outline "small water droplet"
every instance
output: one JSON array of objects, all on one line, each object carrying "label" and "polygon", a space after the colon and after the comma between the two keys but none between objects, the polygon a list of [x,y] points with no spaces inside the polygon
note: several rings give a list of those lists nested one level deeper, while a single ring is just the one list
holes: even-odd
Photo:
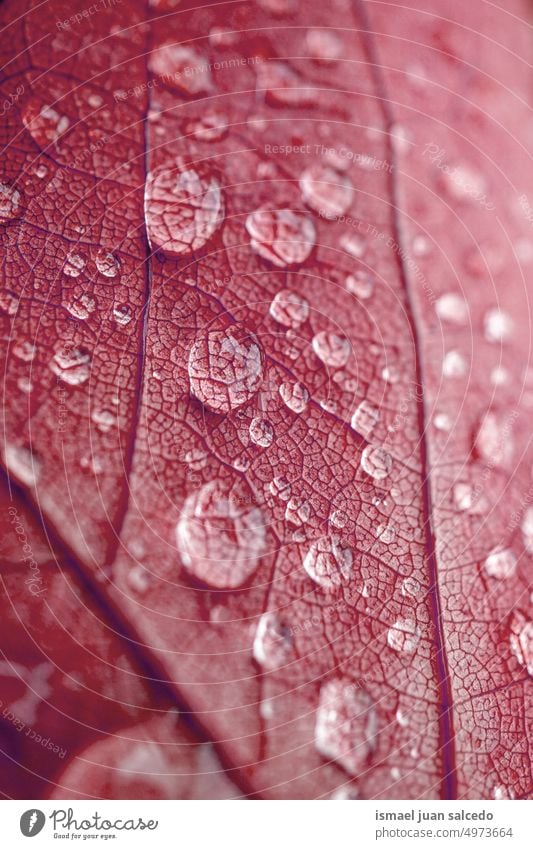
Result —
[{"label": "small water droplet", "polygon": [[315,244],[316,232],[314,225],[310,218],[299,212],[295,212],[290,209],[276,208],[266,204],[247,216],[245,226],[250,237],[252,249],[265,259],[280,267],[301,264],[308,258]]},{"label": "small water droplet", "polygon": [[35,170],[35,174],[38,179],[43,179],[47,176],[48,172],[48,168],[42,163],[37,166]]},{"label": "small water droplet", "polygon": [[225,47],[230,47],[234,45],[238,42],[238,33],[235,31],[227,27],[217,27],[212,27],[209,33],[209,41],[212,46],[224,48]]},{"label": "small water droplet", "polygon": [[387,545],[388,545],[395,541],[396,537],[396,530],[394,525],[386,524],[379,524],[376,529],[376,537],[382,542]]},{"label": "small water droplet", "polygon": [[151,577],[148,571],[140,565],[136,565],[131,567],[127,574],[127,580],[130,587],[135,593],[143,594],[147,592],[151,585]]},{"label": "small water droplet", "polygon": [[321,687],[315,727],[315,745],[321,755],[338,763],[351,774],[357,777],[366,766],[369,757],[376,747],[378,732],[377,714],[373,700],[365,690],[343,679],[333,679]]},{"label": "small water droplet", "polygon": [[465,375],[468,367],[465,359],[457,350],[452,350],[447,352],[444,358],[442,367],[443,375],[447,377],[457,378]]},{"label": "small water droplet", "polygon": [[86,258],[75,252],[70,252],[66,258],[63,267],[63,272],[68,276],[74,278],[79,277],[86,265]]},{"label": "small water droplet", "polygon": [[508,371],[505,367],[501,366],[496,366],[491,370],[490,375],[490,380],[493,386],[502,386],[507,384],[510,379],[510,375]]},{"label": "small water droplet", "polygon": [[533,553],[533,507],[529,507],[525,510],[521,525],[522,536],[523,534],[524,545],[528,553]]},{"label": "small water droplet", "polygon": [[526,668],[529,675],[533,677],[533,622],[528,620],[521,612],[515,612],[512,617],[511,622],[511,635],[510,640],[513,653],[520,665]]},{"label": "small water droplet", "polygon": [[398,383],[400,379],[400,372],[398,367],[393,364],[383,367],[381,374],[383,380],[392,385]]},{"label": "small water droplet", "polygon": [[288,501],[291,494],[291,485],[287,479],[283,476],[276,477],[270,482],[269,487],[271,494],[279,498],[283,501]]},{"label": "small water droplet", "polygon": [[62,115],[51,106],[43,105],[36,97],[31,97],[27,100],[22,112],[22,116],[24,124],[26,128],[38,146],[43,150],[58,142],[62,135],[66,133],[70,125],[70,121],[66,116]]},{"label": "small water droplet", "polygon": [[306,572],[315,583],[325,588],[337,587],[351,577],[353,562],[353,550],[343,543],[337,535],[323,536],[314,542],[311,546],[303,561],[303,565]]},{"label": "small water droplet", "polygon": [[17,381],[17,385],[20,390],[24,392],[30,394],[33,390],[33,384],[29,378],[25,377],[20,377]]},{"label": "small water droplet", "polygon": [[487,189],[487,184],[483,175],[471,167],[462,164],[458,164],[453,166],[447,166],[441,170],[442,178],[444,184],[450,196],[458,200],[464,200],[473,199],[484,200]]},{"label": "small water droplet", "polygon": [[492,791],[492,798],[495,800],[510,800],[516,798],[513,790],[503,785],[495,785]]},{"label": "small water droplet", "polygon": [[363,471],[375,479],[380,480],[385,478],[389,475],[392,468],[392,457],[386,450],[379,446],[375,445],[368,445],[363,451],[361,458],[361,466]]},{"label": "small water droplet", "polygon": [[113,307],[113,317],[116,323],[122,326],[126,326],[130,322],[132,318],[132,314],[131,307],[127,304],[120,304]]},{"label": "small water droplet", "polygon": [[512,551],[508,548],[498,547],[491,551],[485,560],[484,567],[487,575],[500,579],[505,579],[513,576],[516,570],[517,562],[516,557]]},{"label": "small water droplet", "polygon": [[347,364],[351,351],[351,346],[349,340],[344,336],[328,331],[320,331],[312,338],[312,348],[317,357],[327,366],[334,368],[340,368]]},{"label": "small water droplet", "polygon": [[35,356],[37,349],[35,345],[28,340],[23,340],[16,343],[13,347],[13,355],[25,362],[32,362]]},{"label": "small water droplet", "polygon": [[269,310],[270,314],[275,321],[287,327],[294,328],[298,328],[302,323],[306,321],[309,315],[309,304],[304,298],[287,289],[284,289],[276,294],[270,305]]},{"label": "small water droplet", "polygon": [[92,413],[91,418],[93,422],[102,433],[106,433],[110,431],[112,427],[116,424],[116,417],[111,411],[103,409],[105,410],[94,410]]},{"label": "small water droplet", "polygon": [[359,299],[366,300],[372,296],[375,284],[375,277],[369,272],[363,269],[359,269],[346,277],[345,282],[345,286],[348,292]]},{"label": "small water droplet", "polygon": [[34,455],[30,449],[24,446],[7,443],[4,449],[4,460],[9,473],[14,475],[21,483],[27,486],[35,486],[39,478],[41,470],[41,461]]},{"label": "small water droplet", "polygon": [[329,64],[338,60],[342,55],[342,41],[335,33],[330,30],[317,28],[308,30],[306,34],[306,44],[310,57],[318,64]]},{"label": "small water droplet", "polygon": [[4,183],[0,183],[0,221],[7,221],[15,219],[22,215],[23,207],[22,192],[10,184]]},{"label": "small water droplet", "polygon": [[271,445],[274,435],[274,431],[272,425],[268,420],[260,418],[253,418],[250,424],[249,431],[252,442],[257,445],[263,447],[267,447]]},{"label": "small water droplet", "polygon": [[83,294],[66,305],[69,313],[79,320],[85,320],[96,310],[96,303],[95,299],[87,294]]},{"label": "small water droplet", "polygon": [[488,463],[498,466],[504,466],[508,464],[512,458],[513,448],[513,444],[511,430],[509,426],[502,427],[496,414],[489,412],[484,415],[478,428],[475,440],[475,447],[479,456]]},{"label": "small water droplet", "polygon": [[418,235],[413,238],[411,246],[412,252],[415,256],[425,256],[429,254],[431,250],[431,243],[429,239],[422,235]]},{"label": "small water droplet", "polygon": [[267,102],[274,106],[287,106],[295,108],[314,105],[316,97],[316,92],[313,86],[308,85],[287,65],[282,62],[270,60],[258,65],[257,74],[257,91],[259,95],[263,91]]},{"label": "small water droplet", "polygon": [[192,394],[213,412],[220,413],[228,412],[250,400],[259,388],[263,378],[264,356],[262,349],[256,337],[241,326],[231,326],[225,330],[212,330],[193,344],[188,361],[188,369]]},{"label": "small water droplet", "polygon": [[442,431],[447,432],[451,430],[452,423],[450,417],[443,413],[437,413],[433,420],[434,425],[438,430]]},{"label": "small water droplet", "polygon": [[379,412],[377,408],[365,399],[358,406],[351,419],[351,427],[362,436],[368,440],[372,432],[379,421]]},{"label": "small water droplet", "polygon": [[469,312],[468,305],[463,297],[455,293],[447,293],[439,298],[436,302],[435,307],[437,315],[441,320],[460,325],[464,325],[468,323],[469,317]]},{"label": "small water droplet", "polygon": [[56,352],[50,364],[52,371],[63,381],[73,386],[78,385],[84,382],[89,378],[90,372],[90,356],[88,352],[83,349],[69,349]]},{"label": "small water droplet", "polygon": [[484,512],[486,508],[486,500],[477,493],[469,483],[458,483],[454,485],[453,491],[454,503],[458,510],[474,514],[479,514]]},{"label": "small water droplet", "polygon": [[202,115],[187,122],[184,127],[184,135],[193,135],[196,139],[206,142],[220,141],[225,137],[228,131],[228,119],[221,111],[213,109],[202,114]]},{"label": "small water droplet", "polygon": [[348,210],[352,202],[354,194],[354,187],[348,176],[344,174],[340,174],[331,167],[316,162],[304,171],[300,179],[300,187],[304,201],[308,206],[323,217],[331,219],[341,216]]},{"label": "small water droplet", "polygon": [[351,256],[355,258],[363,258],[366,248],[366,243],[362,236],[354,234],[344,234],[340,239],[340,247]]},{"label": "small water droplet", "polygon": [[298,414],[304,411],[307,405],[309,398],[309,394],[306,388],[301,383],[290,383],[286,382],[280,385],[279,392],[282,400],[289,409]]},{"label": "small water droplet", "polygon": [[14,293],[6,289],[0,289],[0,309],[8,315],[13,317],[17,313],[20,303],[19,297]]},{"label": "small water droplet", "polygon": [[185,567],[194,577],[210,586],[221,588],[236,588],[246,582],[256,570],[265,547],[266,537],[265,521],[261,509],[250,504],[249,498],[237,497],[228,483],[217,480],[208,483],[186,499],[176,531],[178,549]]},{"label": "small water droplet", "polygon": [[398,619],[391,628],[387,631],[387,643],[394,651],[401,652],[412,653],[416,651],[421,638],[421,633],[420,629],[412,619]]},{"label": "small water droplet", "polygon": [[189,97],[196,97],[210,92],[213,88],[210,67],[207,59],[190,47],[174,43],[166,43],[153,50],[148,59],[149,69],[164,81],[165,85]]},{"label": "small water droplet", "polygon": [[261,616],[257,628],[253,644],[253,656],[256,662],[263,668],[269,670],[278,669],[290,662],[293,650],[293,638],[289,627],[276,613],[268,612]]},{"label": "small water droplet", "polygon": [[495,308],[488,311],[484,318],[484,328],[485,338],[490,342],[504,342],[511,336],[514,326],[513,322],[507,314],[498,308]]},{"label": "small water droplet", "polygon": [[101,248],[96,255],[96,265],[99,272],[105,276],[111,278],[115,278],[119,272],[120,266],[120,261],[113,253]]},{"label": "small water droplet", "polygon": [[88,103],[93,109],[97,109],[103,105],[103,99],[100,95],[96,94],[91,94],[88,98]]},{"label": "small water droplet", "polygon": [[302,526],[309,520],[311,509],[309,503],[303,497],[297,496],[292,496],[288,501],[285,513],[285,520],[296,526]]},{"label": "small water droplet", "polygon": [[337,509],[333,510],[330,516],[330,522],[335,528],[342,529],[347,524],[348,520],[348,516],[343,510]]},{"label": "small water droplet", "polygon": [[152,248],[160,248],[170,256],[186,256],[202,248],[214,234],[222,223],[224,214],[224,204],[219,180],[205,168],[183,166],[172,169],[163,168],[150,172],[146,181],[145,198],[145,213],[148,235]]}]

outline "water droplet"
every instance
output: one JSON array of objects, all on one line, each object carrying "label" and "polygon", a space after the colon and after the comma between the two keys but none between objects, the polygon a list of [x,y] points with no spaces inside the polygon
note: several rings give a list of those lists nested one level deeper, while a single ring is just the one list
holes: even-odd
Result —
[{"label": "water droplet", "polygon": [[421,632],[419,628],[412,619],[399,619],[394,624],[387,632],[387,643],[394,651],[401,652],[412,653],[416,651],[421,638]]},{"label": "water droplet", "polygon": [[393,525],[385,524],[379,524],[376,529],[376,537],[382,542],[387,545],[388,545],[395,541],[396,537],[396,530]]},{"label": "water droplet", "polygon": [[147,592],[151,584],[151,579],[150,574],[146,569],[139,565],[135,565],[127,572],[127,580],[130,587],[135,593],[143,594]]},{"label": "water droplet", "polygon": [[20,377],[17,381],[17,385],[20,390],[24,392],[30,394],[33,390],[33,384],[29,378],[25,377]]},{"label": "water droplet", "polygon": [[304,298],[287,289],[284,289],[276,294],[270,305],[269,312],[273,319],[279,323],[287,327],[294,328],[298,327],[307,320],[309,313],[309,304]]},{"label": "water droplet", "polygon": [[118,304],[113,309],[113,317],[116,323],[122,326],[126,326],[130,322],[132,318],[132,314],[131,307],[127,304]]},{"label": "water droplet", "polygon": [[291,486],[288,480],[282,476],[275,477],[270,483],[269,487],[271,494],[279,498],[283,501],[288,501],[291,494]]},{"label": "water droplet", "polygon": [[517,562],[516,557],[512,551],[507,548],[499,547],[492,550],[485,560],[484,565],[485,570],[488,575],[500,579],[505,579],[513,576],[516,570]]},{"label": "water droplet", "polygon": [[444,184],[452,197],[459,200],[481,198],[483,198],[487,189],[487,185],[485,179],[481,174],[468,166],[462,165],[457,165],[453,166],[446,166],[442,171]]},{"label": "water droplet", "polygon": [[113,253],[101,248],[96,255],[96,265],[99,272],[105,276],[111,278],[115,278],[119,272],[120,266],[120,261]]},{"label": "water droplet", "polygon": [[101,459],[93,454],[89,456],[85,455],[80,458],[80,466],[84,469],[86,469],[95,475],[103,474],[104,469],[104,465]]},{"label": "water droplet", "polygon": [[396,123],[391,126],[390,133],[390,137],[391,143],[395,151],[399,154],[408,154],[413,147],[413,143],[411,134],[407,128],[400,124]]},{"label": "water droplet", "polygon": [[219,588],[236,588],[246,582],[255,571],[265,547],[266,535],[264,518],[259,508],[250,504],[249,498],[236,498],[230,486],[222,481],[212,481],[186,499],[176,531],[178,548],[185,568],[197,579],[211,586]]},{"label": "water droplet", "polygon": [[375,282],[374,276],[370,272],[360,269],[346,277],[345,282],[345,286],[348,292],[359,299],[366,300],[373,294]]},{"label": "water droplet", "polygon": [[525,667],[529,675],[533,677],[533,622],[528,620],[521,612],[515,612],[512,617],[511,622],[511,635],[510,640],[513,653],[521,666]]},{"label": "water droplet", "polygon": [[507,340],[513,332],[514,324],[510,317],[504,312],[497,308],[488,311],[484,318],[484,328],[485,338],[490,342],[503,342]]},{"label": "water droplet", "polygon": [[501,386],[505,385],[509,382],[510,378],[509,372],[505,367],[501,366],[496,366],[491,370],[490,375],[490,380],[493,386]]},{"label": "water droplet", "polygon": [[306,44],[310,57],[319,64],[329,64],[338,60],[342,55],[342,41],[335,33],[330,30],[317,28],[308,30],[306,34]]},{"label": "water droplet", "polygon": [[192,394],[213,412],[220,413],[228,412],[250,400],[258,389],[263,379],[264,355],[257,338],[243,327],[231,326],[225,330],[212,330],[194,343],[191,349],[188,362],[188,369]]},{"label": "water droplet", "polygon": [[362,436],[368,440],[374,428],[377,424],[380,418],[378,409],[365,399],[358,406],[351,419],[351,427]]},{"label": "water droplet", "polygon": [[411,246],[412,252],[415,256],[425,256],[429,254],[431,250],[431,242],[424,235],[418,235],[413,238]]},{"label": "water droplet", "polygon": [[35,486],[40,475],[41,467],[41,463],[27,447],[8,443],[5,447],[4,452],[4,460],[9,473],[14,475],[21,483],[27,486]]},{"label": "water droplet", "polygon": [[149,173],[146,183],[145,196],[145,212],[147,231],[152,248],[160,248],[169,256],[183,256],[188,255],[202,248],[213,235],[222,223],[224,214],[224,205],[220,184],[217,178],[203,169],[184,166],[172,169],[162,168]]},{"label": "water droplet", "polygon": [[511,788],[508,788],[503,785],[495,785],[492,791],[492,798],[495,800],[510,800],[515,798],[515,794]]},{"label": "water droplet", "polygon": [[291,383],[285,382],[280,386],[279,391],[281,398],[288,408],[294,412],[299,414],[306,408],[309,398],[309,394],[306,388],[301,383]]},{"label": "water droplet", "polygon": [[13,355],[25,362],[31,362],[35,357],[37,349],[35,345],[28,340],[23,340],[16,343],[13,347]]},{"label": "water droplet", "polygon": [[407,716],[400,709],[399,708],[396,713],[396,717],[398,724],[402,727],[407,727],[409,724],[409,720]]},{"label": "water droplet", "polygon": [[25,126],[38,146],[42,149],[48,148],[50,144],[55,144],[66,132],[71,124],[66,116],[62,115],[53,108],[42,104],[37,98],[31,97],[27,101],[22,111],[22,117]]},{"label": "water droplet", "polygon": [[392,466],[392,457],[386,450],[379,446],[375,445],[368,445],[363,451],[361,458],[361,466],[363,471],[375,479],[380,480],[386,478],[390,473]]},{"label": "water droplet", "polygon": [[460,325],[464,325],[468,323],[469,317],[469,311],[468,306],[464,298],[455,293],[447,293],[439,298],[436,302],[435,306],[437,315],[441,320]]},{"label": "water droplet", "polygon": [[70,252],[66,258],[63,267],[63,271],[67,276],[75,278],[80,276],[86,265],[86,259],[82,256],[74,252]]},{"label": "water droplet", "polygon": [[434,418],[433,422],[435,426],[438,430],[447,432],[451,430],[452,423],[450,417],[443,413],[437,413]]},{"label": "water droplet", "polygon": [[421,596],[422,592],[422,587],[420,583],[417,579],[410,577],[403,579],[401,590],[403,596],[408,596],[417,598]]},{"label": "water droplet", "polygon": [[344,234],[340,239],[340,247],[351,256],[355,258],[363,258],[366,248],[365,240],[361,236],[354,234]]},{"label": "water droplet", "polygon": [[189,121],[185,124],[184,131],[184,135],[192,135],[197,139],[201,141],[208,142],[219,141],[225,137],[228,131],[228,121],[225,115],[219,111],[215,110],[211,110],[194,119]]},{"label": "water droplet", "polygon": [[226,27],[212,27],[209,33],[209,41],[212,46],[217,47],[230,47],[234,45],[238,42],[238,33]]},{"label": "water droplet", "polygon": [[300,186],[305,203],[312,209],[323,217],[331,219],[342,215],[350,208],[354,194],[354,187],[348,176],[340,174],[332,168],[316,162],[304,171],[300,179]]},{"label": "water droplet", "polygon": [[498,466],[505,466],[512,459],[513,445],[511,431],[510,427],[503,428],[500,424],[498,418],[494,413],[488,412],[483,418],[479,426],[475,439],[475,447],[479,456],[488,463]]},{"label": "water droplet", "polygon": [[309,503],[303,497],[293,496],[288,501],[285,513],[285,519],[292,524],[296,526],[302,526],[309,520],[311,510]]},{"label": "water droplet", "polygon": [[56,352],[50,364],[52,371],[63,381],[73,386],[78,385],[84,382],[89,378],[90,372],[90,356],[88,352],[83,349],[69,349]]},{"label": "water droplet", "polygon": [[99,95],[95,94],[91,94],[88,98],[88,103],[93,109],[97,109],[103,105],[103,98]]},{"label": "water droplet", "polygon": [[274,434],[273,428],[270,422],[265,419],[257,418],[253,418],[250,424],[249,431],[252,442],[257,445],[263,447],[267,447],[271,445]]},{"label": "water droplet", "polygon": [[37,166],[35,170],[35,174],[38,179],[43,179],[47,176],[48,172],[48,168],[42,163]]},{"label": "water droplet", "polygon": [[269,612],[262,615],[259,621],[253,644],[253,657],[260,666],[268,670],[278,669],[290,662],[293,649],[293,641],[290,629],[280,618],[276,613]]},{"label": "water droplet", "polygon": [[467,371],[467,364],[463,356],[456,350],[448,351],[444,357],[442,369],[444,377],[453,377],[451,378],[461,377],[465,375]]},{"label": "water droplet", "polygon": [[453,491],[454,503],[458,510],[467,512],[473,514],[479,514],[484,512],[487,506],[486,499],[476,492],[470,484],[466,483],[458,483],[454,485]]},{"label": "water droplet", "polygon": [[11,316],[15,316],[19,308],[20,300],[17,295],[9,290],[3,288],[0,292],[0,309],[8,315]]},{"label": "water droplet", "polygon": [[314,246],[316,238],[316,232],[313,222],[304,214],[287,209],[280,209],[266,205],[248,215],[245,223],[246,229],[250,237],[252,249],[263,258],[280,267],[301,264],[308,258]]},{"label": "water droplet", "polygon": [[192,48],[174,43],[167,43],[153,50],[149,57],[148,64],[151,71],[163,79],[165,85],[189,97],[196,97],[210,92],[213,88],[209,63],[206,59]]},{"label": "water droplet", "polygon": [[525,511],[521,524],[521,530],[523,535],[524,545],[528,553],[533,553],[533,507],[528,507]]},{"label": "water droplet", "polygon": [[304,559],[303,564],[305,570],[311,579],[317,584],[325,588],[334,588],[346,581],[351,577],[353,562],[353,552],[348,546],[343,544],[337,535],[323,536],[313,543]]},{"label": "water droplet", "polygon": [[294,13],[297,7],[297,3],[296,0],[257,0],[259,6],[269,13],[280,17],[287,16]]},{"label": "water droplet", "polygon": [[308,85],[287,65],[281,62],[269,60],[259,64],[257,72],[257,93],[264,91],[266,101],[274,106],[280,106],[301,107],[314,105],[316,98],[316,92],[314,87]]},{"label": "water droplet", "polygon": [[111,411],[103,409],[105,410],[94,410],[92,413],[91,418],[93,422],[102,433],[106,433],[110,431],[112,427],[116,424],[116,417]]},{"label": "water droplet", "polygon": [[315,354],[326,366],[333,368],[341,368],[346,364],[350,356],[351,350],[351,346],[349,340],[345,337],[329,331],[320,331],[312,338],[312,347]]},{"label": "water droplet", "polygon": [[336,528],[341,529],[347,524],[348,520],[348,515],[343,511],[339,509],[335,509],[331,514],[329,518],[330,523]]},{"label": "water droplet", "polygon": [[96,302],[94,298],[86,294],[82,294],[80,297],[76,298],[67,305],[68,312],[76,318],[80,320],[85,320],[93,313],[96,308]]},{"label": "water droplet", "polygon": [[315,728],[315,745],[321,755],[337,762],[352,775],[358,776],[367,764],[368,758],[376,747],[378,731],[377,716],[375,706],[369,694],[361,688],[342,679],[334,679],[324,684],[321,688]]},{"label": "water droplet", "polygon": [[397,366],[391,364],[383,368],[381,374],[383,380],[392,385],[398,383],[400,379],[400,372]]},{"label": "water droplet", "polygon": [[6,183],[0,183],[0,221],[6,221],[15,219],[20,216],[23,210],[23,206],[22,193],[13,186]]}]

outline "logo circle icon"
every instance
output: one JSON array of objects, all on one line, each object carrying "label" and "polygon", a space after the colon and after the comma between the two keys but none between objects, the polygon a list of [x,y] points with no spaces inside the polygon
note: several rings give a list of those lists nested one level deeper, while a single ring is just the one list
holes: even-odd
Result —
[{"label": "logo circle icon", "polygon": [[40,833],[45,824],[46,818],[44,813],[37,809],[30,809],[22,814],[20,821],[20,829],[23,835],[27,837],[33,837]]}]

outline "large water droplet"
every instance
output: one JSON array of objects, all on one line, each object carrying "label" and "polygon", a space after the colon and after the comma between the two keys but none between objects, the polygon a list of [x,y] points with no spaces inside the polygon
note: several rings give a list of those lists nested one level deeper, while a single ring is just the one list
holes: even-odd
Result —
[{"label": "large water droplet", "polygon": [[317,163],[312,165],[303,172],[300,179],[300,186],[304,200],[309,207],[325,218],[333,218],[343,215],[349,208],[353,200],[354,190],[352,182],[346,175],[342,175],[330,167]]},{"label": "large water droplet", "polygon": [[259,621],[253,644],[253,658],[265,669],[270,670],[277,669],[285,665],[290,661],[293,649],[293,641],[290,629],[280,618],[276,613],[269,612],[262,615]]},{"label": "large water droplet", "polygon": [[365,472],[376,480],[380,480],[386,478],[390,473],[392,466],[392,457],[386,450],[379,446],[375,445],[369,445],[363,451],[361,459],[361,467]]},{"label": "large water droplet", "polygon": [[50,364],[52,371],[63,381],[73,386],[81,384],[87,380],[90,374],[90,363],[91,359],[89,353],[83,349],[69,349],[56,352]]},{"label": "large water droplet", "polygon": [[255,571],[265,547],[266,534],[264,518],[259,508],[250,504],[250,499],[236,497],[230,486],[221,481],[212,481],[186,499],[176,531],[178,549],[185,567],[195,578],[213,587],[222,588],[235,588],[246,582]]},{"label": "large water droplet", "polygon": [[505,579],[513,576],[516,570],[517,562],[516,557],[510,548],[499,547],[492,550],[485,560],[484,565],[485,570],[488,575],[499,579]]},{"label": "large water droplet", "polygon": [[149,57],[149,68],[155,74],[162,78],[165,84],[172,88],[189,97],[196,97],[210,92],[213,87],[210,69],[208,61],[193,49],[189,47],[173,43],[169,43],[156,48]]},{"label": "large water droplet", "polygon": [[255,336],[242,327],[232,326],[224,330],[212,330],[195,342],[191,349],[188,362],[191,393],[207,407],[217,413],[227,412],[243,404],[251,398],[259,388],[263,378],[264,357],[262,349]]},{"label": "large water droplet", "polygon": [[313,581],[324,588],[335,588],[351,578],[353,563],[353,554],[352,549],[343,543],[338,535],[323,536],[314,542],[311,546],[303,561],[304,569]]},{"label": "large water droplet", "polygon": [[309,304],[304,298],[287,289],[284,289],[276,294],[270,305],[269,312],[273,319],[283,325],[294,329],[298,327],[307,320],[309,313]]},{"label": "large water droplet", "polygon": [[279,391],[281,398],[288,408],[294,412],[299,414],[306,408],[309,398],[309,394],[306,388],[300,383],[292,383],[286,382],[280,385]]},{"label": "large water droplet", "polygon": [[368,440],[374,428],[379,421],[379,412],[377,408],[365,399],[358,406],[351,419],[351,427],[367,440]]},{"label": "large water droplet", "polygon": [[322,686],[317,713],[315,731],[315,745],[320,754],[329,759],[333,759],[352,775],[358,776],[367,764],[368,759],[377,744],[378,724],[374,702],[365,690],[342,679],[333,679]]},{"label": "large water droplet", "polygon": [[347,364],[351,352],[351,346],[349,340],[345,337],[333,332],[325,331],[320,331],[312,338],[312,347],[315,354],[326,366],[333,368],[340,368]]},{"label": "large water droplet", "polygon": [[0,221],[6,221],[18,218],[22,214],[23,208],[22,192],[10,184],[4,183],[0,183]]},{"label": "large water droplet", "polygon": [[435,306],[438,317],[443,320],[460,325],[467,324],[469,317],[469,311],[468,306],[464,298],[455,293],[447,293],[439,298],[436,302]]},{"label": "large water droplet", "polygon": [[258,65],[257,78],[257,93],[264,91],[265,99],[274,106],[282,106],[299,107],[315,105],[316,93],[314,87],[308,85],[287,65],[281,62],[268,60]]},{"label": "large water droplet", "polygon": [[19,481],[27,486],[35,486],[38,480],[41,469],[41,463],[30,450],[24,446],[9,443],[5,445],[4,454],[4,458],[5,464],[9,472],[15,476]]},{"label": "large water droplet", "polygon": [[250,236],[252,249],[262,257],[280,267],[301,264],[308,258],[314,246],[316,238],[316,232],[313,222],[304,214],[287,209],[280,209],[266,205],[248,215],[245,224],[247,232]]},{"label": "large water droplet", "polygon": [[533,622],[529,620],[520,612],[515,612],[512,617],[511,622],[511,635],[510,640],[513,653],[520,664],[527,669],[528,674],[533,677]]},{"label": "large water droplet", "polygon": [[264,448],[270,446],[273,440],[274,432],[272,425],[268,420],[260,418],[255,418],[251,421],[249,429],[250,437],[253,443]]},{"label": "large water droplet", "polygon": [[145,198],[145,212],[147,231],[152,248],[160,248],[170,256],[183,256],[188,255],[202,248],[213,235],[223,221],[224,207],[220,183],[216,177],[198,168],[182,166],[172,169],[163,168],[150,173],[146,181]]},{"label": "large water droplet", "polygon": [[415,653],[421,638],[421,633],[420,629],[412,619],[398,619],[391,628],[387,631],[387,642],[390,648],[398,652]]},{"label": "large water droplet", "polygon": [[110,278],[114,278],[118,275],[120,267],[120,263],[117,257],[111,252],[104,249],[100,249],[97,254],[96,259],[96,265],[99,272],[105,276]]}]

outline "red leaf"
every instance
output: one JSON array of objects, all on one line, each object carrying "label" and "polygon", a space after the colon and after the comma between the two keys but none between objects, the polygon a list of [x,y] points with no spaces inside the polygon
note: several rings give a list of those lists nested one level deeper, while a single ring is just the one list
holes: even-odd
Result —
[{"label": "red leaf", "polygon": [[[26,491],[45,528],[135,639],[140,657],[169,676],[174,698],[190,712],[243,792],[264,797],[495,798],[531,796],[532,614],[528,588],[532,553],[528,267],[532,260],[526,59],[529,46],[524,3],[516,0],[502,9],[484,4],[420,2],[409,8],[378,2],[317,8],[282,0],[198,7],[153,1],[149,20],[134,2],[84,18],[81,4],[48,3],[25,12],[9,1],[1,8],[8,39],[4,96],[23,86],[4,115],[8,124],[1,210],[4,221],[5,464]],[[94,769],[86,789],[74,762],[63,777],[67,786],[96,795],[136,795],[140,788],[112,780],[112,771]],[[89,756],[116,766],[124,752],[120,741],[101,740]],[[152,721],[137,728],[158,761],[166,729]],[[234,795],[232,787],[198,781],[196,795]],[[194,751],[179,761],[186,773],[205,771]],[[161,794],[182,796],[187,792],[180,780],[162,783]],[[178,730],[177,745],[193,738]]]}]

